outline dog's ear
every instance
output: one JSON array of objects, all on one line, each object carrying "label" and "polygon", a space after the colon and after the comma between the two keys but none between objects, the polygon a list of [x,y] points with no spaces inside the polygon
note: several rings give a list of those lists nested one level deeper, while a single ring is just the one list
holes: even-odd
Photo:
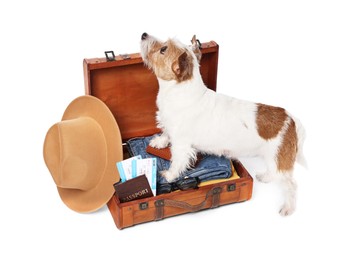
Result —
[{"label": "dog's ear", "polygon": [[192,77],[193,73],[193,64],[192,57],[185,52],[184,51],[172,65],[172,69],[176,76],[178,82],[179,82],[190,79]]},{"label": "dog's ear", "polygon": [[202,55],[200,49],[200,42],[196,39],[196,35],[193,35],[191,42],[192,44],[192,50],[196,56],[199,63],[200,63],[201,57]]}]

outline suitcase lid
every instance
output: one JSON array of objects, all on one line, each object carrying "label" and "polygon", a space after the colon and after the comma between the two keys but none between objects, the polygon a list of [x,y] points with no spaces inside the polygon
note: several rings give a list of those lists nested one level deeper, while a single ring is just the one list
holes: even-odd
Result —
[{"label": "suitcase lid", "polygon": [[[158,91],[158,83],[156,77],[152,71],[145,67],[139,53],[116,56],[114,61],[108,61],[104,58],[83,59],[85,91],[86,95],[92,95],[102,100],[109,108],[113,114],[119,126],[123,141],[127,140],[134,137],[151,135],[160,131],[156,126],[155,118],[157,109],[156,104],[156,98]],[[216,42],[211,41],[201,44],[202,57],[200,63],[200,70],[205,84],[212,90],[216,91],[218,58],[218,51],[219,47]]]}]

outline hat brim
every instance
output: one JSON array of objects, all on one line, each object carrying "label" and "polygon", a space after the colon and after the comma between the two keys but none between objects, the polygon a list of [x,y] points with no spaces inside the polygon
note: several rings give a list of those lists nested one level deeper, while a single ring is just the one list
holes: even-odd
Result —
[{"label": "hat brim", "polygon": [[63,114],[62,121],[82,117],[90,117],[97,121],[103,130],[107,146],[107,161],[105,169],[99,183],[92,189],[86,191],[75,189],[69,189],[57,187],[60,196],[63,202],[72,210],[83,213],[92,212],[97,210],[105,205],[110,199],[114,193],[114,189],[113,184],[120,180],[119,174],[116,167],[116,162],[123,160],[122,145],[122,139],[118,125],[113,115],[105,103],[93,96],[85,95],[77,98],[70,103]]}]

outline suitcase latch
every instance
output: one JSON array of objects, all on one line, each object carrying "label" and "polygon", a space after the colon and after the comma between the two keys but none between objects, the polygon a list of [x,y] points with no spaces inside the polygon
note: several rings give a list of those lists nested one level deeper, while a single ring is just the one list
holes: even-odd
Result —
[{"label": "suitcase latch", "polygon": [[124,60],[131,59],[130,55],[128,54],[120,54],[121,58]]},{"label": "suitcase latch", "polygon": [[143,202],[139,204],[139,209],[142,210],[146,210],[148,207],[148,202]]},{"label": "suitcase latch", "polygon": [[236,184],[234,183],[227,186],[227,191],[230,191],[228,192],[233,191],[236,189]]}]

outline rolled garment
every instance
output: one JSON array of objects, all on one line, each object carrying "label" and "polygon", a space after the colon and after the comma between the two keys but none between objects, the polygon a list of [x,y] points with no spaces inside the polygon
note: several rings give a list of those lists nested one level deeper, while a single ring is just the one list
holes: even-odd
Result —
[{"label": "rolled garment", "polygon": [[[222,179],[229,178],[232,173],[230,159],[222,156],[220,158],[219,156],[203,154],[201,158],[193,169],[189,169],[180,175],[178,179],[174,180],[177,181],[182,180],[186,178],[198,178],[200,182],[208,181],[218,179]],[[150,136],[148,137],[143,137],[133,138],[127,141],[127,145],[131,156],[141,155],[143,159],[144,158],[157,158],[157,181],[159,185],[162,184],[168,183],[164,177],[159,173],[165,170],[169,169],[171,162],[162,158],[153,155],[146,152],[146,149],[149,144],[150,140],[156,136]]]}]

